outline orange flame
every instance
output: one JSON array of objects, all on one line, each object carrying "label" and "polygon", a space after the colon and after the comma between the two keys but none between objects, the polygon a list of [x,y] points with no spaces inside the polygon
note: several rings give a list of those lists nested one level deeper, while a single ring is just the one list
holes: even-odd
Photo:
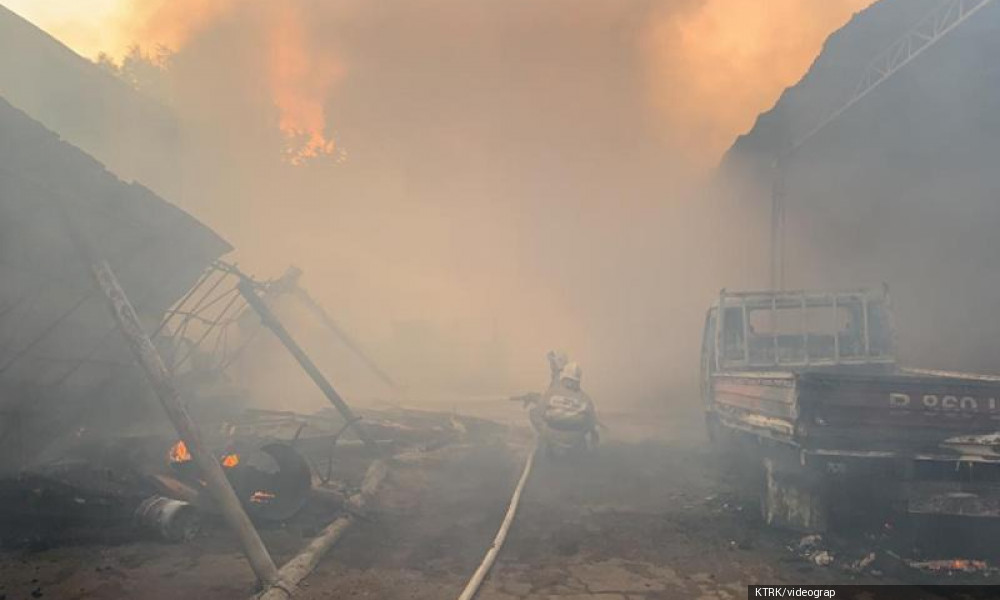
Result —
[{"label": "orange flame", "polygon": [[[171,463],[183,463],[191,461],[193,458],[183,440],[178,440],[171,448],[168,453],[168,458]],[[238,454],[234,452],[223,456],[220,460],[223,467],[228,468],[233,468],[239,465],[240,460]]]},{"label": "orange flame", "polygon": [[336,148],[334,140],[327,136],[324,104],[334,84],[342,78],[343,70],[340,64],[330,56],[312,54],[307,46],[308,37],[301,9],[292,3],[283,2],[271,5],[276,12],[270,22],[267,37],[269,46],[268,61],[268,76],[274,103],[279,112],[278,126],[285,140],[284,159],[292,165],[300,165],[312,159],[333,154]]},{"label": "orange flame", "polygon": [[172,446],[168,454],[168,458],[171,463],[181,463],[191,461],[192,457],[186,445],[183,440],[180,440]]},{"label": "orange flame", "polygon": [[971,559],[953,559],[951,566],[952,570],[972,571],[985,570],[989,567],[984,561]]},{"label": "orange flame", "polygon": [[121,21],[129,43],[120,43],[122,51],[136,43],[146,51],[162,47],[176,52],[218,22],[242,11],[256,11],[259,19],[254,21],[263,36],[266,50],[265,72],[272,101],[278,112],[278,127],[283,139],[282,159],[293,165],[301,165],[313,159],[334,155],[337,149],[334,141],[327,133],[327,123],[324,104],[334,85],[343,77],[343,69],[336,57],[310,47],[310,35],[301,2],[292,1],[251,3],[244,0],[139,0],[126,9]]}]

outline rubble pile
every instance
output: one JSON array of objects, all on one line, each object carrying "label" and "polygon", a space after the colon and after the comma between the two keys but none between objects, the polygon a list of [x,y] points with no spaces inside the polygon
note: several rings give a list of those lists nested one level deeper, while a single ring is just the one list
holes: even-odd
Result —
[{"label": "rubble pile", "polygon": [[[79,456],[73,460],[61,459],[0,479],[0,500],[6,508],[0,522],[0,546],[36,548],[71,542],[119,543],[139,538],[154,538],[172,542],[188,541],[197,534],[210,535],[222,524],[183,442],[155,435],[92,442],[70,449]],[[338,515],[350,510],[347,501],[357,490],[371,457],[357,439],[345,439],[343,422],[326,410],[310,415],[285,411],[245,410],[211,428],[210,443],[249,516],[261,527],[288,526],[313,535]],[[393,409],[364,411],[364,419],[387,455],[424,454],[464,442],[471,429],[479,439],[506,434],[506,428],[484,420],[439,413]]]}]

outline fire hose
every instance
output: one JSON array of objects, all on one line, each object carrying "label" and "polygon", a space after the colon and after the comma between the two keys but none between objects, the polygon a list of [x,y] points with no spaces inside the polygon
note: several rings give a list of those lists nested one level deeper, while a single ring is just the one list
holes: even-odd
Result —
[{"label": "fire hose", "polygon": [[494,563],[505,541],[508,532],[514,520],[520,501],[521,495],[530,475],[538,446],[537,437],[525,462],[524,468],[513,494],[503,521],[492,543],[483,560],[470,579],[460,596],[457,600],[470,600],[474,598],[486,576]]}]

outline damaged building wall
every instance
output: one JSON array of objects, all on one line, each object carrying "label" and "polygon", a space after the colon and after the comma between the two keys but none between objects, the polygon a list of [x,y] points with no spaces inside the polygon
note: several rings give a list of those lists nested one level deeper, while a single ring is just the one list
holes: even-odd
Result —
[{"label": "damaged building wall", "polygon": [[[898,322],[900,358],[905,363],[968,370],[999,370],[995,350],[1000,327],[995,324],[995,296],[1000,287],[991,242],[1000,223],[1000,206],[996,201],[1000,175],[993,164],[1000,144],[1000,68],[993,59],[1000,50],[1000,5],[990,4],[904,68],[785,160],[786,288],[891,285]],[[736,203],[756,206],[764,234],[753,242],[762,286],[766,285],[767,231],[774,160],[851,96],[868,62],[941,3],[922,0],[883,0],[858,14],[848,25],[830,37],[817,61],[800,83],[786,91],[772,110],[760,116],[753,130],[736,141],[722,165],[725,177],[742,185]]]},{"label": "damaged building wall", "polygon": [[149,412],[162,422],[147,394],[147,386],[116,332],[104,301],[91,282],[88,267],[70,240],[66,218],[94,241],[96,253],[109,261],[147,326],[155,326],[166,310],[188,290],[210,262],[231,249],[228,244],[208,228],[140,185],[124,183],[94,159],[70,145],[0,97],[0,348],[0,438],[10,439],[16,451],[0,457],[0,468],[19,466],[57,443],[111,429],[123,432],[125,422],[141,427],[152,421],[138,418]]}]

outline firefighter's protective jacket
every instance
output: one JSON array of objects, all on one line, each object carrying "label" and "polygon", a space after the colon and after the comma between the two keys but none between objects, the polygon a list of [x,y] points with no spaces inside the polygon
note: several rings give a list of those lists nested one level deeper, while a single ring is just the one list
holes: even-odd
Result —
[{"label": "firefighter's protective jacket", "polygon": [[555,429],[566,430],[588,431],[594,428],[596,424],[596,413],[593,401],[584,391],[571,389],[559,383],[550,387],[548,391],[544,394],[540,403],[540,416],[546,424]]}]

